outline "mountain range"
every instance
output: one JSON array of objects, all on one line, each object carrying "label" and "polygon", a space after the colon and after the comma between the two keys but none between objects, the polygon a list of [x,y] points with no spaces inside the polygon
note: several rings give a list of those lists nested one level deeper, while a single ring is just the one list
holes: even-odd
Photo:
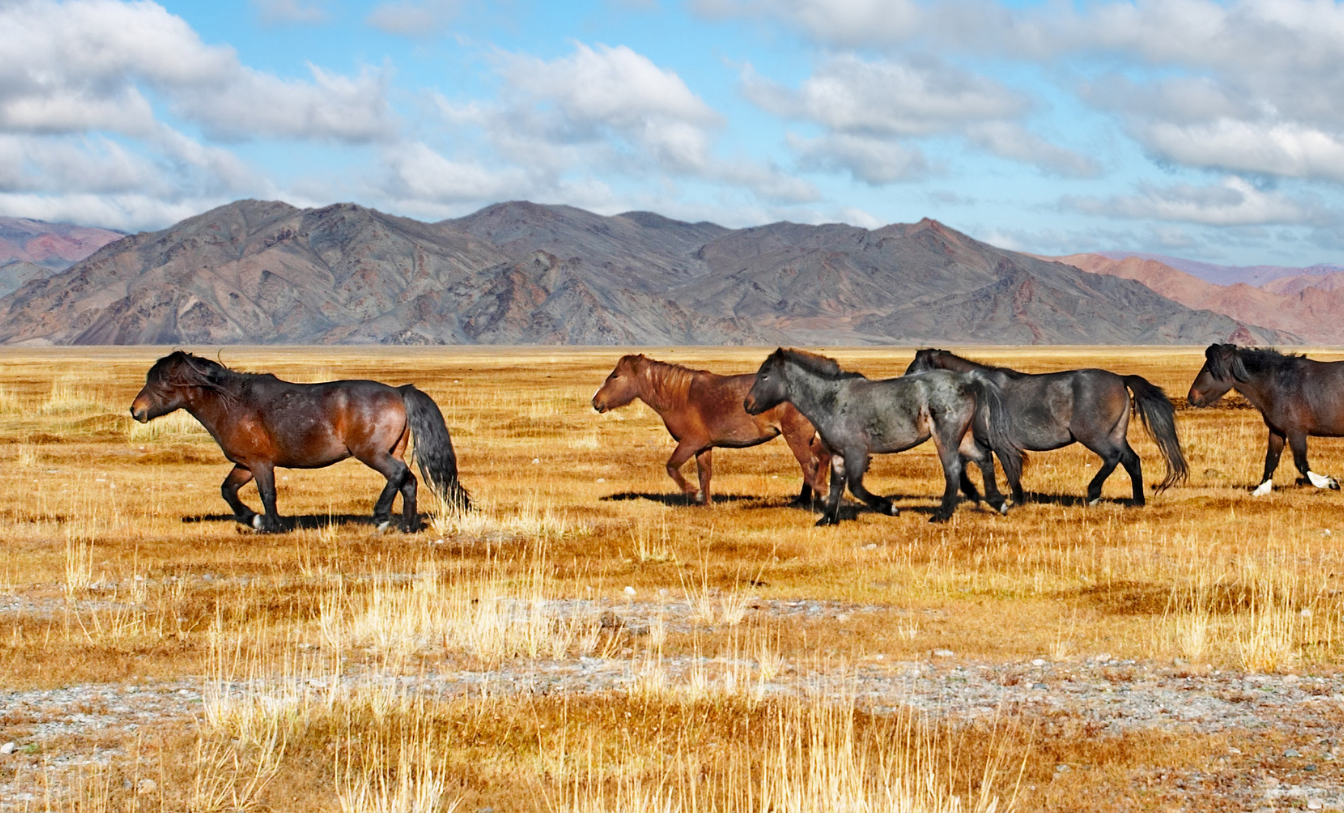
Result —
[{"label": "mountain range", "polygon": [[1305,269],[1275,269],[1285,272],[1270,277],[1267,266],[1256,267],[1269,280],[1256,286],[1243,282],[1219,285],[1180,270],[1167,263],[1132,255],[1117,260],[1100,254],[1081,254],[1057,259],[1089,272],[1116,276],[1140,282],[1167,298],[1192,308],[1210,310],[1238,320],[1248,321],[1295,335],[1309,344],[1344,345],[1344,272],[1328,270],[1337,266],[1316,266]]},{"label": "mountain range", "polygon": [[685,223],[643,211],[605,217],[572,207],[516,202],[496,204],[464,218],[425,223],[348,203],[302,210],[285,203],[247,200],[222,206],[164,230],[123,237],[58,273],[30,278],[0,300],[0,342],[30,344],[166,344],[321,343],[678,345],[695,344],[1114,344],[1293,343],[1297,332],[1184,304],[1135,279],[992,247],[929,219],[870,230],[841,224],[815,226],[785,223],[735,230],[708,223]]}]

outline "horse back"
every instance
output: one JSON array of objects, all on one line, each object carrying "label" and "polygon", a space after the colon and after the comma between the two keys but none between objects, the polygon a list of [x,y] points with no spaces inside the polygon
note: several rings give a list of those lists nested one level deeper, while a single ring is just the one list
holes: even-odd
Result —
[{"label": "horse back", "polygon": [[1268,389],[1264,412],[1267,419],[1276,418],[1284,429],[1300,429],[1309,434],[1328,436],[1344,436],[1344,361],[1329,362],[1300,358],[1286,374],[1281,373]]},{"label": "horse back", "polygon": [[293,467],[319,467],[380,446],[388,449],[406,430],[405,402],[398,390],[379,382],[367,380],[347,380],[307,384],[272,379],[258,382],[244,398],[264,427],[273,450],[277,465]]},{"label": "horse back", "polygon": [[791,403],[784,402],[754,417],[745,411],[744,402],[755,379],[755,374],[721,375],[698,370],[688,390],[686,409],[705,434],[708,441],[717,446],[738,447],[752,446],[772,439],[785,432],[804,431],[810,436],[813,431],[811,425]]}]

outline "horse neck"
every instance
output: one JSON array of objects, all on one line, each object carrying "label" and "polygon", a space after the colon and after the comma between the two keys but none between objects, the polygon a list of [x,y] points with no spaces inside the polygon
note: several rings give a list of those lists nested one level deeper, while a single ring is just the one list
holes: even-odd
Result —
[{"label": "horse neck", "polygon": [[230,379],[227,384],[217,390],[211,387],[199,386],[190,387],[184,408],[194,417],[215,437],[219,437],[216,428],[236,419],[237,395],[230,390],[236,389],[236,381]]},{"label": "horse neck", "polygon": [[961,357],[951,353],[945,353],[938,357],[938,366],[943,369],[961,373],[974,372],[980,372],[985,373],[997,371],[997,368]]},{"label": "horse neck", "polygon": [[1251,375],[1246,382],[1234,379],[1232,388],[1243,396],[1258,410],[1263,414],[1270,401],[1270,395],[1276,388],[1273,380],[1277,375],[1277,370],[1273,368],[1266,368]]},{"label": "horse neck", "polygon": [[687,403],[690,384],[695,372],[687,369],[664,363],[646,359],[638,369],[636,379],[640,383],[638,397],[661,415],[669,411],[683,408]]},{"label": "horse neck", "polygon": [[833,401],[835,393],[841,388],[843,381],[830,379],[808,370],[797,364],[792,364],[787,368],[788,399],[797,409],[815,425],[820,426],[819,420],[830,413],[823,409],[825,401]]}]

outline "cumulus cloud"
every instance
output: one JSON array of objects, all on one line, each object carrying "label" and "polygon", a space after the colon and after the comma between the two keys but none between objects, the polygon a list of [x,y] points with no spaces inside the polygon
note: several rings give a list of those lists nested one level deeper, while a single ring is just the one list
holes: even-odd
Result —
[{"label": "cumulus cloud", "polygon": [[500,54],[496,66],[505,84],[497,100],[456,105],[440,97],[438,105],[445,120],[458,127],[479,131],[494,160],[525,168],[533,188],[559,188],[582,174],[624,177],[646,182],[653,172],[666,182],[690,178],[745,190],[768,200],[793,202],[815,200],[819,194],[811,184],[757,159],[721,157],[715,147],[724,118],[689,88],[680,76],[627,47],[575,43],[573,53],[549,61],[522,54]]},{"label": "cumulus cloud", "polygon": [[812,139],[789,134],[788,142],[799,155],[799,163],[802,168],[813,171],[834,172],[847,172],[858,181],[875,186],[918,179],[929,175],[930,167],[923,153],[917,148],[904,146],[892,140],[840,133]]},{"label": "cumulus cloud", "polygon": [[1087,214],[1121,218],[1180,222],[1216,226],[1240,226],[1274,224],[1304,224],[1321,221],[1324,216],[1318,204],[1313,201],[1296,200],[1279,192],[1260,190],[1238,177],[1227,177],[1217,184],[1202,186],[1183,184],[1160,187],[1147,185],[1139,188],[1137,194],[1104,198],[1066,197],[1061,200],[1061,207]]},{"label": "cumulus cloud", "polygon": [[902,141],[934,135],[953,135],[1002,158],[1033,165],[1050,174],[1089,177],[1099,173],[1097,162],[1030,133],[1017,120],[1031,109],[1031,100],[996,81],[934,60],[914,61],[866,60],[848,53],[829,58],[795,90],[769,81],[748,66],[741,73],[743,95],[763,109],[782,117],[818,125],[828,131],[822,138],[810,139],[794,136],[789,140],[805,169],[848,172],[858,180],[876,185],[926,176],[929,167],[919,149]]},{"label": "cumulus cloud", "polygon": [[905,39],[920,29],[928,15],[914,0],[693,0],[691,7],[700,14],[710,17],[743,17],[780,19],[829,44],[847,46],[867,44],[874,42],[897,42]]},{"label": "cumulus cloud", "polygon": [[242,66],[232,48],[205,44],[186,22],[151,1],[127,3],[110,0],[23,0],[0,6],[0,30],[6,31],[6,47],[0,50],[0,131],[54,133],[102,130],[142,137],[153,132],[157,124],[147,93],[165,99],[175,115],[206,128],[211,134],[235,139],[269,137],[365,142],[387,137],[395,128],[388,102],[384,71],[367,70],[356,77],[335,76],[312,66],[312,81],[283,80]]},{"label": "cumulus cloud", "polygon": [[386,33],[409,37],[422,37],[438,35],[452,23],[460,11],[460,0],[422,0],[418,3],[411,0],[391,0],[378,4],[365,19],[368,24]]},{"label": "cumulus cloud", "polygon": [[317,0],[306,3],[301,0],[249,0],[261,21],[264,25],[312,25],[327,22],[330,16],[324,2]]}]

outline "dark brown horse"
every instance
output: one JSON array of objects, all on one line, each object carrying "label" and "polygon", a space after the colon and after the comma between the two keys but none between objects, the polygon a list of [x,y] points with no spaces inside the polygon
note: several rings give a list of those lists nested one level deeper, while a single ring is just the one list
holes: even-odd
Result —
[{"label": "dark brown horse", "polygon": [[[148,372],[146,383],[131,405],[132,416],[142,423],[179,409],[185,409],[210,432],[234,467],[223,483],[220,491],[239,522],[265,532],[278,532],[284,528],[277,512],[274,468],[321,468],[352,456],[388,478],[374,508],[374,518],[380,529],[390,525],[392,505],[398,492],[403,497],[403,530],[417,530],[416,479],[403,459],[412,432],[416,440],[416,459],[423,477],[447,502],[465,510],[470,500],[458,481],[455,455],[443,416],[433,400],[410,384],[395,388],[374,381],[350,380],[313,384],[288,383],[272,375],[239,373],[208,359],[177,351],[157,361]],[[254,478],[264,507],[264,514],[255,513],[238,498],[238,490]]]},{"label": "dark brown horse", "polygon": [[[809,502],[814,491],[819,497],[826,487],[825,473],[831,456],[817,439],[813,425],[790,404],[783,404],[757,416],[748,415],[742,403],[756,376],[750,374],[725,376],[650,359],[641,354],[623,356],[592,399],[593,408],[600,413],[625,406],[638,397],[658,413],[677,444],[665,468],[684,494],[693,494],[696,502],[707,505],[711,501],[712,453],[713,447],[742,448],[758,445],[782,435],[802,468],[804,483],[797,501]],[[693,456],[697,458],[699,489],[690,485],[679,470]]]},{"label": "dark brown horse", "polygon": [[[1078,443],[1102,457],[1102,467],[1086,488],[1089,505],[1100,501],[1102,485],[1118,465],[1123,465],[1131,480],[1133,503],[1142,506],[1145,501],[1141,462],[1126,439],[1131,410],[1131,391],[1135,411],[1166,459],[1167,475],[1154,489],[1159,492],[1187,478],[1188,472],[1175,427],[1175,408],[1162,390],[1138,375],[1122,375],[1099,369],[1083,369],[1041,374],[1031,374],[971,361],[944,350],[921,349],[907,369],[907,374],[936,369],[983,373],[1000,386],[1012,420],[1011,433],[1026,451],[1047,451]],[[1009,476],[1015,502],[1021,503],[1025,496],[1019,481]]]},{"label": "dark brown horse", "polygon": [[1338,480],[1310,471],[1307,459],[1307,436],[1344,437],[1344,362],[1318,362],[1299,355],[1286,355],[1272,349],[1246,348],[1231,344],[1213,344],[1206,349],[1206,361],[1192,384],[1187,399],[1192,406],[1203,407],[1214,403],[1230,389],[1238,391],[1261,413],[1269,432],[1264,471],[1260,485],[1252,492],[1257,496],[1268,494],[1273,488],[1272,476],[1279,463],[1285,440],[1289,445],[1299,474],[1297,484],[1339,490]]}]

